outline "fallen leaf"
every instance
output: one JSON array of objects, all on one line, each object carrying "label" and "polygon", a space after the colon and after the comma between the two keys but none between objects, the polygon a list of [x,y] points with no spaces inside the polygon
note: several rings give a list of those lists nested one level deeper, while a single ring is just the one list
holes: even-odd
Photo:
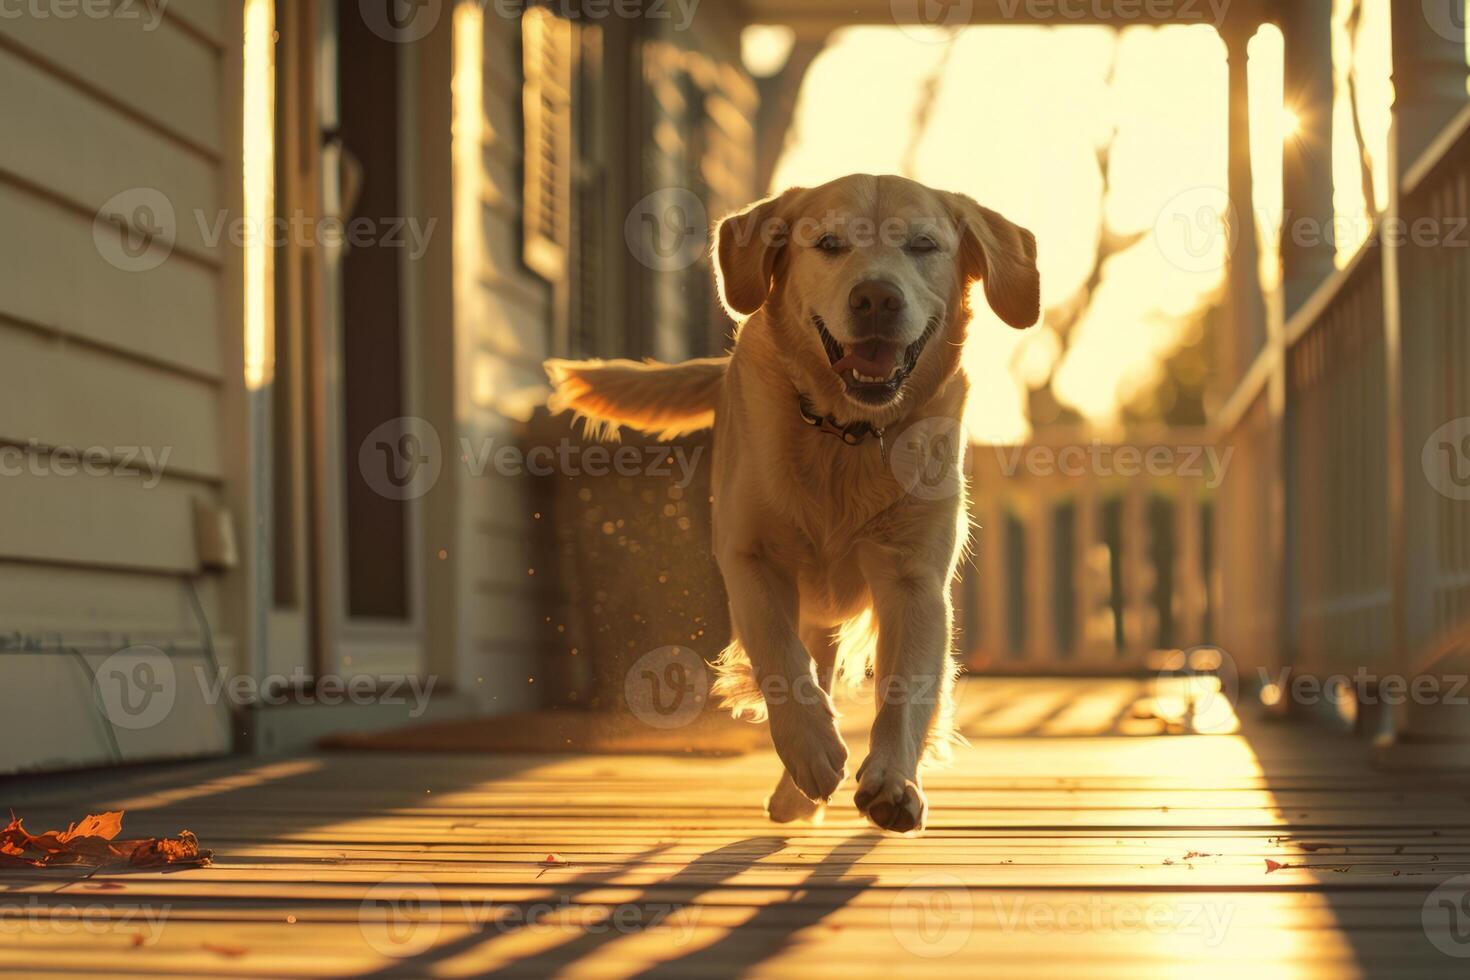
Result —
[{"label": "fallen leaf", "polygon": [[214,943],[207,942],[202,944],[202,949],[229,958],[239,958],[245,956],[247,952],[245,948],[234,946],[230,946]]},{"label": "fallen leaf", "polygon": [[120,864],[142,867],[169,865],[207,865],[211,861],[211,852],[201,849],[194,834],[186,830],[172,838],[117,839],[122,827],[123,811],[112,811],[87,816],[64,831],[48,831],[39,835],[30,834],[12,811],[10,824],[0,830],[0,867],[46,868],[56,866],[84,866],[96,868]]},{"label": "fallen leaf", "polygon": [[1269,859],[1265,859],[1266,869],[1266,875],[1279,870],[1295,868],[1297,866],[1286,863],[1282,863]]}]

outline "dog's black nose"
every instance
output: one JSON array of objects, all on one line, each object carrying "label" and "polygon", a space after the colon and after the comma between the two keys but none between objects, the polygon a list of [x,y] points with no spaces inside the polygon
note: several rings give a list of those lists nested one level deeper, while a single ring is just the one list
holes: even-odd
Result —
[{"label": "dog's black nose", "polygon": [[891,326],[905,306],[904,294],[892,283],[882,280],[865,280],[854,286],[849,295],[849,306],[857,322],[877,330],[882,330]]}]

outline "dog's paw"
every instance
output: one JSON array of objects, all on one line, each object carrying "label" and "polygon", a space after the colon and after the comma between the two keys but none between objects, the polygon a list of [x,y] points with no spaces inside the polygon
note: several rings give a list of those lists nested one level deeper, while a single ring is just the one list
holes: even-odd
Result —
[{"label": "dog's paw", "polygon": [[788,823],[796,821],[805,821],[819,824],[825,813],[825,804],[808,799],[796,785],[788,772],[783,771],[780,781],[766,802],[766,812],[772,821],[778,823]]},{"label": "dog's paw", "polygon": [[886,831],[903,834],[913,833],[924,830],[927,816],[927,800],[922,790],[914,779],[907,778],[901,772],[873,764],[871,757],[860,770],[859,786],[855,795],[856,808],[875,826]]},{"label": "dog's paw", "polygon": [[773,710],[770,717],[770,731],[775,748],[796,788],[810,800],[821,803],[830,799],[845,778],[848,750],[839,733],[833,715],[824,711],[790,708],[777,711]]}]

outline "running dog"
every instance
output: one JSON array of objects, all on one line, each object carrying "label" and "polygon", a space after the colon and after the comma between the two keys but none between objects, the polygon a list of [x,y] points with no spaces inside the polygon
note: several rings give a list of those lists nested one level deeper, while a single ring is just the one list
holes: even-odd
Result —
[{"label": "running dog", "polygon": [[[716,666],[714,693],[736,716],[765,721],[785,770],[766,807],[773,820],[817,819],[847,775],[848,750],[839,732],[831,694],[834,684],[856,685],[872,674],[878,706],[867,757],[857,769],[856,807],[878,828],[899,833],[922,831],[928,813],[919,767],[929,757],[943,758],[954,738],[951,582],[969,537],[960,430],[968,387],[960,356],[972,316],[970,287],[982,282],[985,300],[1003,322],[1022,329],[1040,318],[1040,288],[1034,235],[962,194],[937,191],[900,176],[850,175],[814,188],[792,188],[722,220],[713,254],[722,301],[739,324],[730,356],[674,363],[550,360],[551,408],[584,416],[592,433],[611,437],[623,425],[666,438],[714,426],[713,531],[716,557],[729,597],[734,635]],[[898,461],[917,452],[924,467],[939,465],[955,476],[951,493],[919,493]]]}]

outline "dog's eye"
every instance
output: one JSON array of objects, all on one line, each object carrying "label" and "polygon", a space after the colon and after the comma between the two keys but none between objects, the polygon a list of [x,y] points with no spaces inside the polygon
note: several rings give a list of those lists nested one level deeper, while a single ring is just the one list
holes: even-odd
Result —
[{"label": "dog's eye", "polygon": [[906,248],[909,252],[919,254],[927,254],[937,251],[939,247],[936,241],[932,238],[926,235],[919,235],[914,238],[907,244]]},{"label": "dog's eye", "polygon": [[844,250],[844,245],[835,235],[828,233],[819,238],[815,244],[817,249],[823,252],[835,254]]}]

